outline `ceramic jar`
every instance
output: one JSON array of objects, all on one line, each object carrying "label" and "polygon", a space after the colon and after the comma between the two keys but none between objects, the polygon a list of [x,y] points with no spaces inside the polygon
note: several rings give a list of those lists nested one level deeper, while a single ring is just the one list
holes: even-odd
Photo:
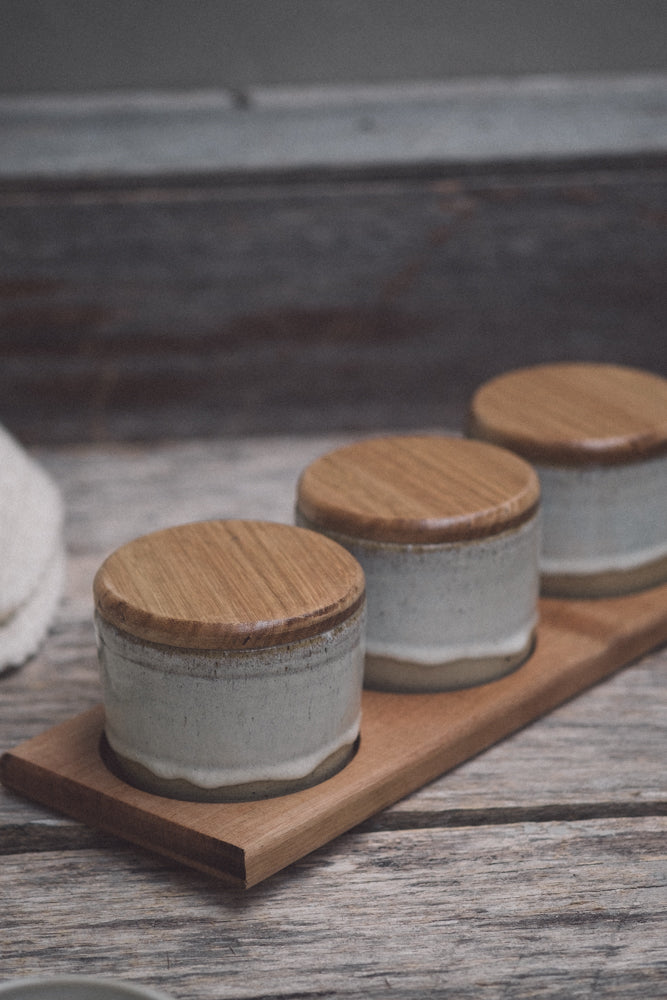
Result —
[{"label": "ceramic jar", "polygon": [[533,463],[541,482],[543,517],[541,564],[543,594],[570,597],[600,597],[629,593],[667,580],[667,380],[656,375],[619,366],[582,363],[558,363],[517,370],[490,380],[475,393],[470,408],[469,431],[472,436],[507,447]]},{"label": "ceramic jar", "polygon": [[351,759],[359,733],[364,647],[365,592],[362,568],[344,549],[320,535],[289,525],[244,520],[199,522],[170,528],[138,538],[114,552],[99,569],[94,582],[98,646],[104,686],[105,734],[110,766],[129,782],[151,792],[178,798],[214,801],[242,800],[282,794],[310,786],[333,775]]},{"label": "ceramic jar", "polygon": [[491,681],[517,668],[532,650],[537,620],[539,525],[539,483],[531,467],[513,454],[491,445],[443,436],[407,435],[366,440],[336,450],[317,459],[304,470],[298,485],[296,511],[297,523],[321,531],[347,548],[363,566],[367,585],[368,614],[365,682],[368,687],[405,692],[448,690]]}]

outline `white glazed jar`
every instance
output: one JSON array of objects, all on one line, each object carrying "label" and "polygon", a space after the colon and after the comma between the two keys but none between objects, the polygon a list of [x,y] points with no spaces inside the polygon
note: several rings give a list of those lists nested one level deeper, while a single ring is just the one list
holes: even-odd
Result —
[{"label": "white glazed jar", "polygon": [[470,435],[508,447],[533,463],[541,483],[543,527],[541,558],[542,593],[566,597],[602,597],[628,593],[667,581],[667,380],[652,374],[619,366],[578,363],[559,363],[518,370],[493,379],[478,390],[470,404]]},{"label": "white glazed jar", "polygon": [[532,652],[538,616],[539,486],[532,468],[503,449],[457,438],[415,435],[372,439],[341,448],[314,461],[303,473],[298,484],[297,523],[323,532],[346,547],[365,568],[368,600],[365,682],[368,687],[405,692],[449,690],[492,681],[517,668]]},{"label": "white glazed jar", "polygon": [[344,549],[314,533],[286,525],[253,521],[210,521],[179,526],[138,538],[111,554],[97,573],[94,585],[98,646],[104,686],[106,755],[111,768],[137,787],[170,797],[209,801],[232,801],[271,796],[305,788],[333,775],[351,759],[359,735],[364,647],[365,595],[362,569]]}]

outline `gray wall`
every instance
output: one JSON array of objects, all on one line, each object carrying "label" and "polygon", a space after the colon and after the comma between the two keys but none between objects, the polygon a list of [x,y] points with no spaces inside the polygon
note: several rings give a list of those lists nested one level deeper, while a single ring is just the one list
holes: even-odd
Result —
[{"label": "gray wall", "polygon": [[397,81],[500,74],[642,72],[666,68],[667,4],[664,0],[287,0],[51,0],[0,0],[0,93],[75,92],[110,89],[243,87],[254,85]]}]

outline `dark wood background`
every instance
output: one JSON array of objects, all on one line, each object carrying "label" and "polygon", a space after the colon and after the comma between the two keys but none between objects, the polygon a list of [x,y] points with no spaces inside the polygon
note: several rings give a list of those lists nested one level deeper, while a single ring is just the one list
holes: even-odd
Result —
[{"label": "dark wood background", "polygon": [[192,178],[54,183],[6,181],[0,192],[0,420],[25,443],[63,443],[271,433],[308,433],[460,425],[470,393],[483,379],[511,367],[567,357],[624,363],[666,373],[667,157],[656,156],[608,160],[408,171]]}]

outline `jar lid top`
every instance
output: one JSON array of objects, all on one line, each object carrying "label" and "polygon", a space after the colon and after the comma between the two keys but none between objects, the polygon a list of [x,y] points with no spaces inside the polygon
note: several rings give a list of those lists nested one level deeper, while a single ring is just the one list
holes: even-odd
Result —
[{"label": "jar lid top", "polygon": [[539,500],[539,482],[533,469],[519,457],[503,449],[481,442],[437,435],[407,435],[370,439],[337,449],[317,459],[304,470],[298,484],[297,505],[305,520],[318,528],[372,541],[423,544],[461,541],[490,536],[515,527],[527,520],[535,513]]},{"label": "jar lid top", "polygon": [[249,650],[281,645],[323,633],[351,616],[364,601],[365,583],[362,568],[344,548],[315,532],[279,523],[245,520],[223,520],[197,522],[169,528],[137,538],[110,554],[97,572],[93,586],[96,609],[103,619],[125,633],[144,640],[180,648]]},{"label": "jar lid top", "polygon": [[476,391],[471,403],[468,426],[472,435],[514,450],[529,460],[553,465],[619,464],[637,461],[667,453],[667,380],[657,375],[626,367],[578,362],[549,364],[509,372],[492,379]]}]

